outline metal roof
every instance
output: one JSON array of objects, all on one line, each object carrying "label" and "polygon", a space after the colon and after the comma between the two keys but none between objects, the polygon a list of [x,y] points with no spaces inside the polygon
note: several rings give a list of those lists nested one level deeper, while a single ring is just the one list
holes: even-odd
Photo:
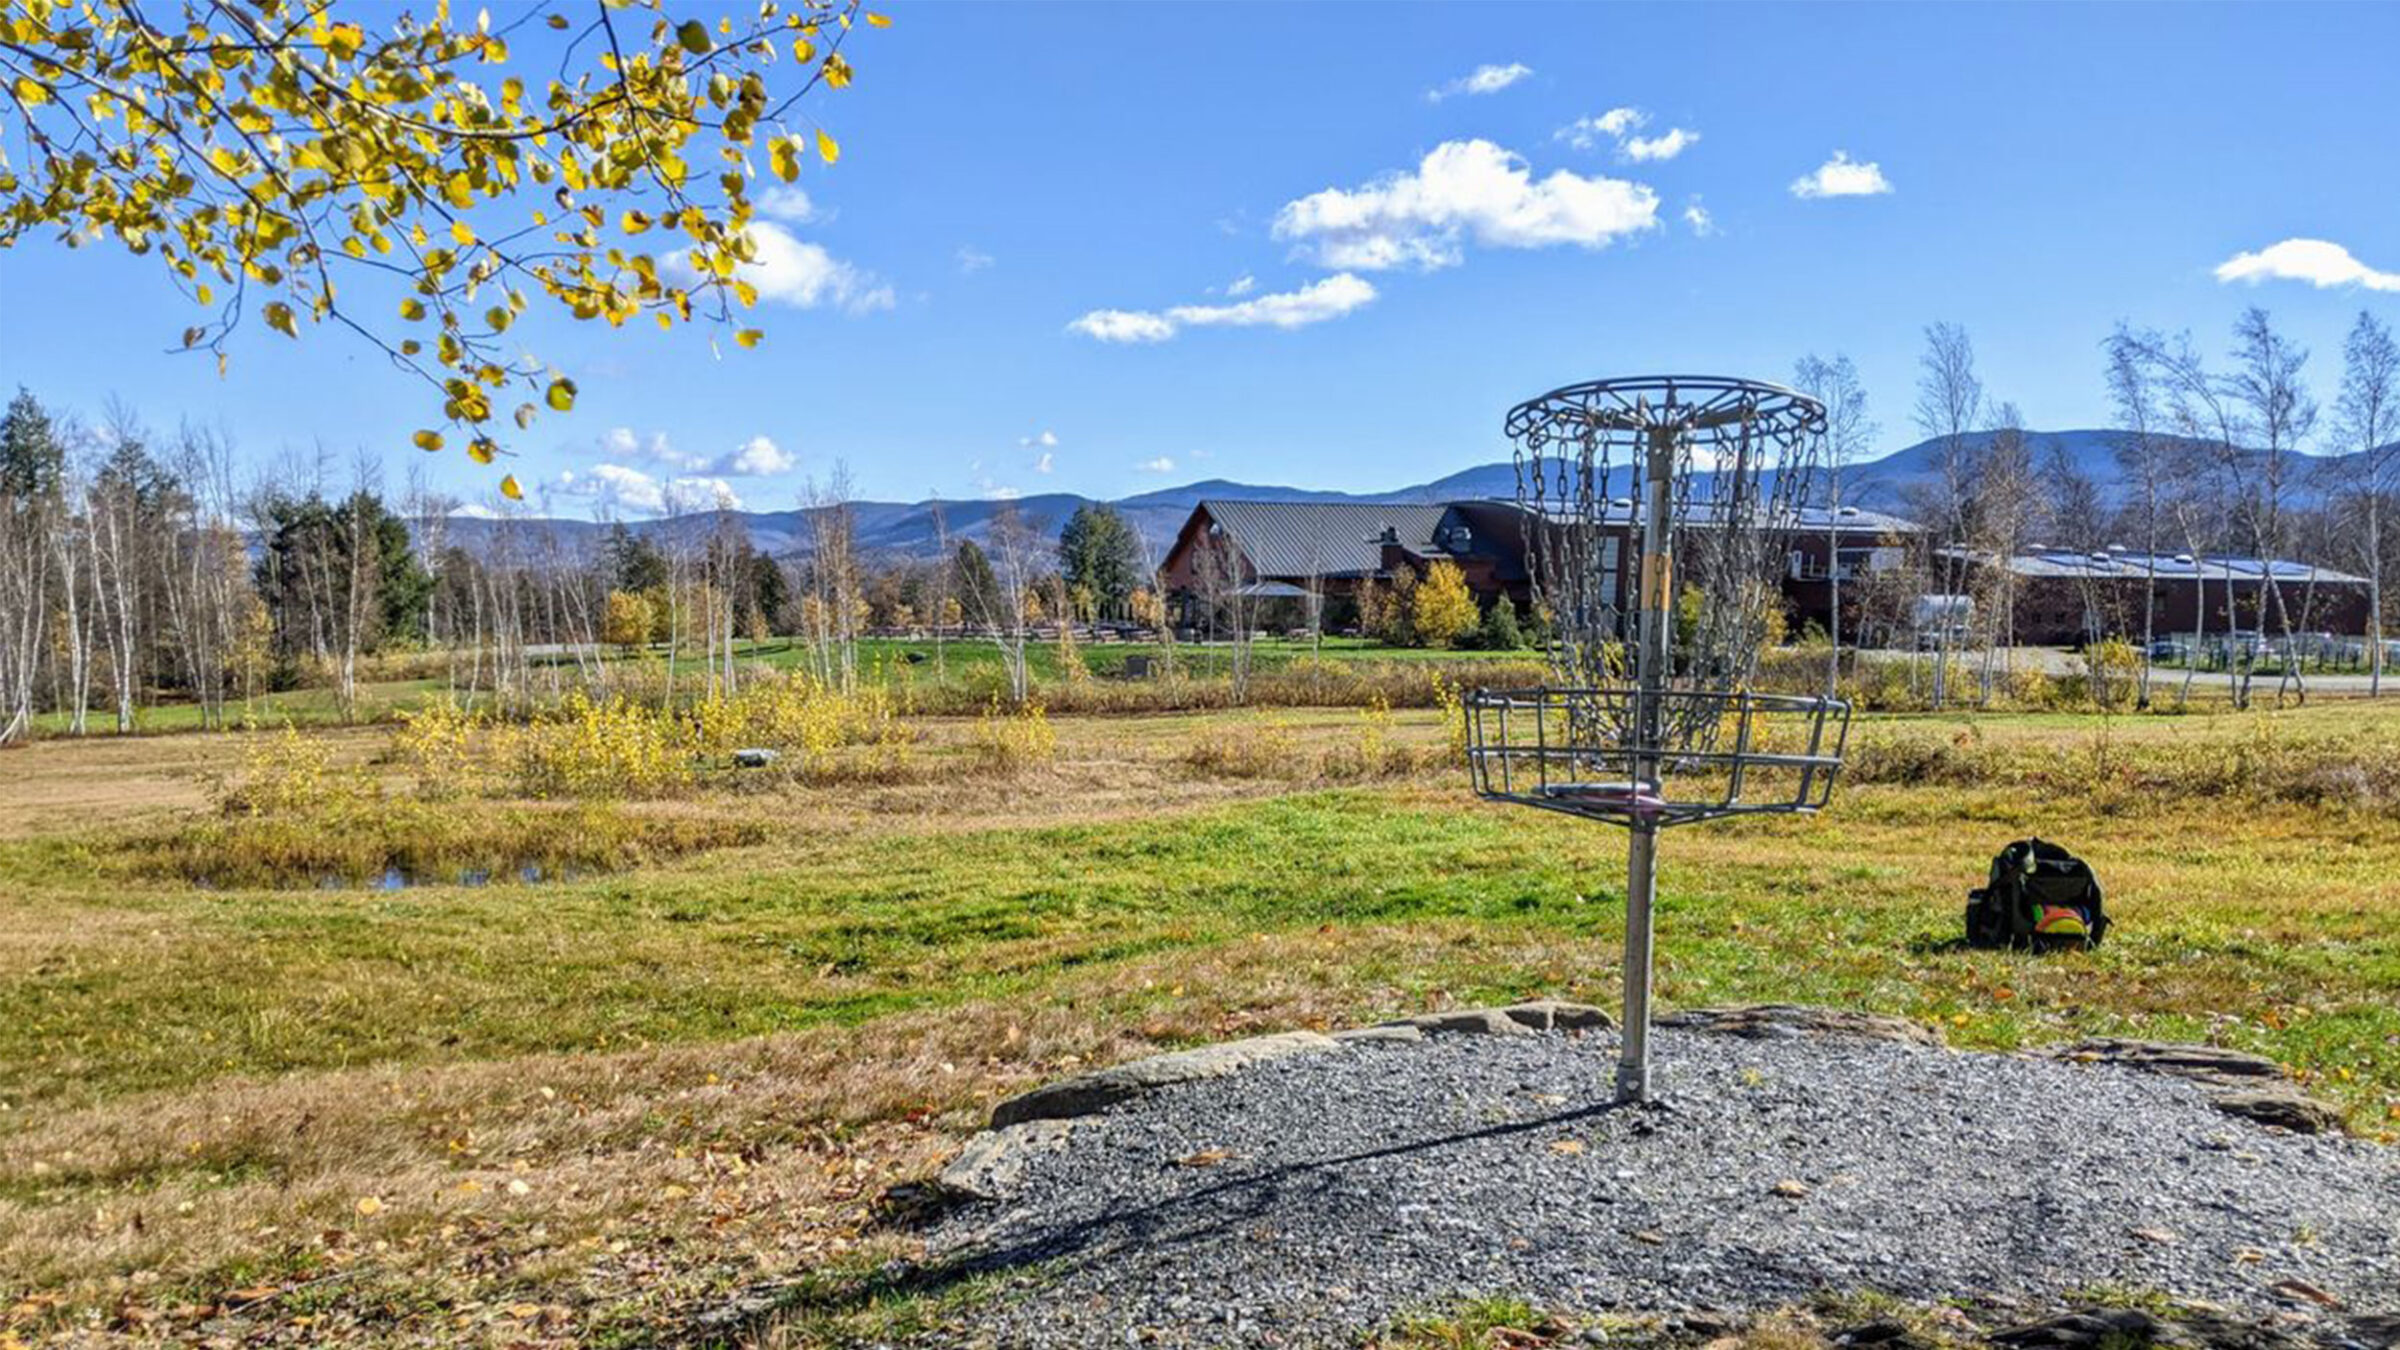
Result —
[{"label": "metal roof", "polygon": [[2020,554],[2010,559],[2010,571],[2027,578],[2124,579],[2154,576],[2161,580],[2192,580],[2257,583],[2271,575],[2277,583],[2296,584],[2365,585],[2366,578],[2299,562],[2224,555],[2156,554],[2120,549],[2089,553],[2058,549],[2042,549]]},{"label": "metal roof", "polygon": [[[1802,534],[1821,535],[1830,531],[1876,535],[1911,535],[1923,533],[1921,525],[1896,516],[1847,506],[1836,510],[1818,506],[1797,507],[1779,528]],[[1598,507],[1599,524],[1634,528],[1646,515],[1646,504],[1618,497]],[[1682,518],[1685,525],[1706,525],[1724,516],[1724,504],[1702,499],[1688,503]],[[1566,520],[1570,515],[1554,509],[1543,512],[1551,520]],[[1519,504],[1505,499],[1494,499],[1488,504],[1523,509]]]},{"label": "metal roof", "polygon": [[1381,569],[1380,536],[1387,527],[1396,531],[1401,545],[1422,552],[1433,548],[1432,538],[1447,509],[1446,504],[1406,505],[1337,502],[1248,501],[1205,499],[1198,505],[1229,535],[1258,575],[1270,577],[1361,575]]}]

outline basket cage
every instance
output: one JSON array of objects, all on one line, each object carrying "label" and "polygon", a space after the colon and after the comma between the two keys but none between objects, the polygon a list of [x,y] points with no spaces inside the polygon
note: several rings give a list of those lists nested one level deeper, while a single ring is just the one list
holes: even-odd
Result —
[{"label": "basket cage", "polygon": [[[1663,827],[1741,815],[1814,812],[1827,803],[1844,756],[1851,712],[1848,702],[1829,697],[1704,690],[1666,690],[1647,696],[1630,685],[1476,691],[1462,702],[1472,786],[1479,796],[1627,826]],[[1707,729],[1700,737],[1676,737],[1674,728]]]}]

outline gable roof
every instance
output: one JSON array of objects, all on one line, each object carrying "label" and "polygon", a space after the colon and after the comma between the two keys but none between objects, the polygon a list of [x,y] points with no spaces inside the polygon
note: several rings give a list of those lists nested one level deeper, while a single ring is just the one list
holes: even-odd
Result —
[{"label": "gable roof", "polygon": [[1258,575],[1267,577],[1363,575],[1381,570],[1381,535],[1387,527],[1395,531],[1402,546],[1421,552],[1433,548],[1433,537],[1447,510],[1446,504],[1413,505],[1204,499],[1198,506],[1230,537]]}]

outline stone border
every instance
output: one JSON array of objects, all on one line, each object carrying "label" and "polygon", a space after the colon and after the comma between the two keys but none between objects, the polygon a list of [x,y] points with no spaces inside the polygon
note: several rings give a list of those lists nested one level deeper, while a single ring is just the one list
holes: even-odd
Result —
[{"label": "stone border", "polygon": [[2341,1133],[2346,1126],[2339,1109],[2301,1092],[2278,1063],[2262,1056],[2203,1044],[2153,1042],[2119,1038],[2092,1038],[2064,1045],[2043,1047],[2023,1052],[2026,1057],[2085,1064],[2102,1064],[2185,1079],[2201,1085],[2217,1110],[2269,1127],[2304,1134]]},{"label": "stone border", "polygon": [[[1297,1055],[1330,1053],[1360,1045],[1421,1042],[1428,1035],[1526,1036],[1544,1031],[1577,1032],[1615,1027],[1611,1014],[1591,1005],[1545,999],[1503,1006],[1429,1013],[1327,1034],[1310,1031],[1282,1032],[1169,1052],[1075,1075],[1003,1100],[993,1107],[988,1128],[974,1136],[935,1182],[937,1192],[964,1201],[999,1201],[1011,1194],[1031,1158],[1063,1146],[1076,1120],[1173,1085],[1225,1076],[1257,1064]],[[2274,1061],[2218,1047],[2102,1038],[2022,1052],[2023,1057],[2075,1063],[2095,1063],[2180,1077],[2203,1085],[2217,1109],[2267,1127],[2312,1134],[2341,1131],[2343,1118],[2335,1108],[2300,1093]],[[1843,1009],[1772,1003],[1722,1006],[1676,1012],[1658,1018],[1658,1026],[1763,1039],[1835,1036],[1875,1039],[1933,1049],[1947,1048],[1939,1028],[1892,1016]]]}]

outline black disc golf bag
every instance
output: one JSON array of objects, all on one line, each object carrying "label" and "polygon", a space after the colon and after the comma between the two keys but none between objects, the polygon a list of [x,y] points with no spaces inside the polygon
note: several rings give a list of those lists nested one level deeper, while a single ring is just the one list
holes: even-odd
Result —
[{"label": "black disc golf bag", "polygon": [[1965,915],[1967,941],[1977,947],[2016,947],[2043,950],[2065,947],[2088,948],[2098,944],[2110,923],[2103,910],[2101,887],[2089,866],[2062,847],[2035,837],[2011,843],[1993,859],[1986,887],[1970,890]]}]

